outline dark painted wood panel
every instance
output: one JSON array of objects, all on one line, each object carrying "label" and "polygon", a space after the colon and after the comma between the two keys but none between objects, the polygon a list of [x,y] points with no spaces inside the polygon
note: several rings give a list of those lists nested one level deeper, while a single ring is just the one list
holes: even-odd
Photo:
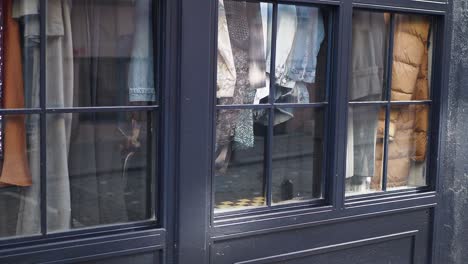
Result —
[{"label": "dark painted wood panel", "polygon": [[160,260],[160,252],[150,252],[148,253],[143,253],[134,255],[130,255],[118,256],[110,258],[80,262],[76,262],[78,264],[157,264],[161,263]]},{"label": "dark painted wood panel", "polygon": [[[280,256],[274,257],[270,260],[255,260],[236,263],[237,264],[261,264],[265,263],[278,264],[308,264],[312,263],[355,264],[387,264],[391,263],[406,264],[412,263],[414,257],[413,250],[412,251],[414,241],[412,236],[405,236],[407,237],[394,238],[387,241],[373,243],[374,239],[369,239],[369,243],[354,247],[347,248],[345,245],[350,245],[347,243],[344,245],[334,245],[324,249],[325,252],[320,252],[323,250],[311,250],[312,252],[306,256],[301,256],[303,252],[298,252],[294,254],[289,254],[285,256]],[[375,240],[380,241],[378,237]],[[352,242],[350,246],[355,245]],[[345,246],[345,250],[341,248]]]},{"label": "dark painted wood panel", "polygon": [[388,242],[369,245],[357,248],[348,249],[341,251],[334,252],[296,259],[284,262],[272,262],[276,264],[282,263],[283,264],[299,264],[322,263],[345,264],[353,263],[354,264],[387,264],[391,263],[406,264],[411,264],[413,255],[411,250],[412,242],[412,238],[403,238],[405,239],[393,240]]},{"label": "dark painted wood panel", "polygon": [[[364,218],[356,220],[303,228],[294,229],[230,239],[216,242],[212,245],[211,252],[212,263],[217,264],[237,263],[241,264],[280,263],[343,263],[353,257],[358,256],[370,261],[366,262],[346,262],[350,263],[417,263],[426,264],[428,259],[431,225],[431,209],[403,213]],[[376,262],[380,258],[383,262]]]},{"label": "dark painted wood panel", "polygon": [[86,238],[67,241],[51,241],[48,243],[37,245],[33,245],[26,247],[13,247],[10,249],[0,251],[0,264],[53,263],[78,263],[95,259],[112,258],[117,256],[134,255],[142,254],[150,252],[158,252],[165,247],[165,239],[166,235],[165,230],[153,230],[151,231],[137,231],[121,234],[104,235],[100,237]]}]

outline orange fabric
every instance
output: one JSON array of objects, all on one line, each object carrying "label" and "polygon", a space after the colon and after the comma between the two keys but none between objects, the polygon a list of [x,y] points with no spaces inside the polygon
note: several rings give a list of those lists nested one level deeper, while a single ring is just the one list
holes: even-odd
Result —
[{"label": "orange fabric", "polygon": [[[22,67],[19,24],[12,17],[12,0],[5,0],[5,7],[4,56],[4,102],[3,104],[4,108],[24,108],[24,91]],[[2,171],[0,177],[0,182],[4,184],[20,186],[30,186],[32,182],[26,151],[26,142],[25,119],[24,115],[6,115],[4,118],[4,158]]]}]

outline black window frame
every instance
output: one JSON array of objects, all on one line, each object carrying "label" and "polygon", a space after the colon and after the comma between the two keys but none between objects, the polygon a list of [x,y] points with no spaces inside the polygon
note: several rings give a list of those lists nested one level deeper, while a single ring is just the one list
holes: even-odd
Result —
[{"label": "black window frame", "polygon": [[[292,214],[298,211],[305,211],[316,212],[349,208],[364,204],[368,205],[377,204],[383,201],[397,201],[413,197],[432,195],[436,189],[437,171],[437,155],[439,146],[440,99],[442,90],[441,82],[443,73],[439,63],[442,59],[441,47],[444,33],[442,29],[444,17],[440,11],[424,10],[387,6],[381,6],[364,3],[354,3],[349,6],[345,3],[333,1],[273,1],[250,0],[246,2],[260,2],[273,3],[275,7],[279,4],[301,5],[324,8],[329,11],[329,35],[327,83],[328,102],[327,106],[328,118],[324,123],[328,125],[324,143],[326,151],[325,165],[326,171],[322,179],[325,184],[324,200],[320,199],[301,202],[225,212],[213,212],[211,222],[214,227],[241,222],[245,219],[253,220],[267,218],[274,214],[288,215],[288,211]],[[431,22],[431,30],[433,35],[432,52],[432,75],[429,81],[430,99],[417,101],[398,101],[384,100],[386,104],[377,103],[387,108],[399,104],[427,104],[429,108],[429,126],[428,130],[426,186],[405,188],[400,190],[386,190],[364,194],[346,196],[344,185],[346,162],[346,133],[348,106],[352,104],[348,102],[349,72],[351,63],[352,13],[355,9],[376,12],[389,12],[393,20],[394,14],[402,14],[429,15]],[[391,78],[392,66],[392,52],[386,52],[386,79]],[[212,98],[213,114],[219,109],[216,105],[215,83],[213,87]],[[386,48],[393,51],[393,24],[389,33],[390,46]],[[347,19],[348,23],[341,28],[337,26],[338,18]],[[385,146],[384,167],[388,164],[387,155],[387,146]],[[214,187],[211,187],[212,193],[211,203],[214,209]],[[216,61],[213,68],[214,80],[216,83]],[[215,42],[214,51],[213,57],[217,54]],[[387,88],[385,92],[389,94],[391,89]],[[385,123],[389,125],[389,118],[387,117]],[[346,32],[339,32],[338,28],[344,31],[346,26]],[[230,108],[229,104],[220,108]],[[386,180],[386,172],[381,179]],[[211,174],[214,178],[214,165]],[[213,136],[215,133],[215,125],[213,125]],[[272,44],[272,54],[274,54],[274,48]],[[216,18],[214,23],[217,24],[217,11]],[[273,33],[272,42],[275,42]],[[386,116],[390,112],[386,111]],[[386,140],[385,145],[389,144]]]},{"label": "black window frame", "polygon": [[[387,196],[387,197],[401,193],[418,193],[436,190],[433,179],[435,176],[429,168],[431,168],[431,147],[434,142],[431,131],[433,130],[432,124],[435,114],[433,110],[434,98],[434,93],[438,88],[434,89],[433,83],[436,78],[433,74],[428,82],[429,99],[425,100],[393,100],[391,97],[391,89],[393,70],[392,71],[395,28],[395,16],[399,14],[411,16],[412,15],[424,15],[428,16],[430,27],[430,32],[433,36],[434,40],[439,33],[437,17],[427,14],[410,12],[403,12],[364,8],[353,8],[353,11],[361,11],[381,13],[388,13],[390,17],[388,33],[388,42],[387,51],[385,55],[385,64],[384,82],[386,87],[385,91],[384,99],[373,101],[348,101],[348,106],[380,106],[385,108],[385,131],[383,149],[383,161],[381,191],[377,192],[372,192],[360,194],[352,194],[345,197],[346,203],[362,200],[371,199],[374,197]],[[406,187],[403,189],[387,190],[388,156],[389,137],[390,113],[393,106],[408,106],[410,105],[424,105],[429,108],[428,121],[426,160],[426,166],[427,168],[425,176],[426,183],[424,186]],[[434,43],[430,43],[431,45],[432,58],[435,58],[429,66],[433,70],[437,59],[437,46],[434,46]]]},{"label": "black window frame", "polygon": [[[207,263],[210,259],[210,245],[217,242],[245,236],[266,234],[274,230],[279,231],[355,219],[363,215],[369,216],[407,211],[417,208],[433,209],[437,203],[440,178],[440,156],[443,145],[444,121],[447,117],[448,67],[450,61],[449,52],[451,21],[451,3],[445,1],[385,0],[288,0],[270,1],[277,3],[328,6],[334,9],[334,37],[331,79],[333,83],[328,105],[337,109],[330,117],[333,129],[328,136],[335,146],[326,165],[330,168],[327,177],[328,205],[290,207],[264,212],[233,215],[223,218],[216,218],[213,213],[211,168],[213,131],[213,101],[216,82],[215,66],[216,62],[215,49],[213,45],[216,41],[217,0],[159,0],[160,31],[157,38],[160,67],[155,67],[159,73],[162,96],[160,116],[161,131],[159,136],[161,140],[160,170],[158,200],[159,224],[137,223],[96,227],[48,235],[48,237],[37,236],[0,239],[0,262],[26,262],[32,259],[38,262],[69,262],[162,250],[161,258],[168,263]],[[345,172],[347,93],[349,75],[352,11],[353,7],[377,11],[391,11],[433,15],[436,21],[434,38],[433,77],[431,87],[437,87],[432,94],[431,136],[429,157],[431,161],[429,181],[431,188],[423,193],[416,190],[397,191],[351,200],[345,200],[344,176]],[[42,109],[0,109],[0,115],[40,112]],[[41,18],[41,34],[44,34],[44,22]],[[40,0],[42,11],[47,0]]]},{"label": "black window frame", "polygon": [[[445,72],[441,65],[444,58],[444,36],[446,32],[444,29],[445,17],[437,11],[433,12],[409,10],[388,10],[379,8],[373,9],[359,5],[353,9],[377,12],[391,12],[392,22],[394,24],[393,18],[395,14],[413,15],[429,15],[431,22],[431,29],[433,37],[432,44],[432,64],[427,66],[432,67],[432,75],[429,84],[429,92],[430,96],[428,100],[398,101],[391,100],[387,94],[386,104],[381,104],[388,108],[397,105],[413,105],[418,104],[427,105],[429,109],[428,120],[429,125],[427,133],[426,168],[426,186],[408,187],[398,190],[386,190],[386,172],[383,173],[382,180],[382,192],[354,195],[345,198],[345,204],[348,206],[354,206],[360,204],[368,204],[374,202],[371,200],[387,199],[398,198],[405,195],[417,197],[418,194],[422,195],[436,192],[438,187],[439,171],[438,172],[439,162],[438,153],[440,152],[441,144],[440,131],[442,112],[444,105],[443,97],[446,92],[443,80]],[[384,155],[385,159],[385,163],[388,163],[388,147],[388,138],[384,146],[385,151]],[[386,111],[386,117],[385,124],[387,133],[389,122],[389,111]],[[388,67],[392,67],[393,56],[388,55]],[[393,50],[393,32],[389,32],[390,36],[390,45]],[[392,69],[387,69],[389,75],[385,78],[390,79],[392,75]],[[395,29],[393,24],[390,31]],[[389,88],[387,92],[391,93]]]},{"label": "black window frame", "polygon": [[[156,96],[156,103],[151,105],[137,106],[128,105],[77,107],[48,107],[46,100],[46,74],[47,38],[46,34],[47,16],[47,0],[39,0],[40,19],[39,24],[40,40],[39,107],[14,109],[0,108],[0,116],[17,115],[39,115],[40,139],[40,225],[41,229],[38,234],[19,236],[0,237],[0,261],[28,262],[32,260],[40,262],[59,261],[86,261],[130,254],[153,253],[161,260],[172,254],[173,249],[165,245],[172,242],[174,238],[165,234],[174,232],[174,215],[173,211],[175,200],[174,193],[165,191],[174,189],[175,160],[174,151],[168,145],[176,145],[175,128],[173,120],[177,119],[174,83],[177,83],[177,66],[173,59],[178,57],[177,49],[166,49],[179,42],[177,33],[179,25],[173,11],[180,5],[174,1],[152,0],[153,59]],[[59,231],[47,231],[47,202],[47,156],[46,141],[47,125],[46,120],[49,115],[68,113],[106,113],[145,112],[151,125],[151,148],[155,148],[154,159],[149,160],[152,172],[151,179],[152,188],[150,205],[154,217],[146,220],[107,224]]]},{"label": "black window frame", "polygon": [[[214,212],[212,221],[240,216],[274,212],[280,210],[295,208],[295,209],[326,205],[331,198],[330,186],[332,181],[326,175],[331,169],[328,162],[332,160],[333,148],[328,146],[327,141],[334,130],[333,121],[332,123],[333,114],[331,103],[334,82],[332,76],[334,64],[332,59],[335,55],[333,48],[336,44],[337,38],[335,31],[336,25],[335,18],[337,9],[333,6],[305,2],[299,3],[252,0],[248,0],[245,2],[262,3],[267,3],[272,5],[272,33],[270,41],[271,51],[270,75],[269,98],[267,103],[255,105],[221,105],[217,104],[216,91],[210,94],[212,102],[211,105],[214,116],[221,109],[263,109],[268,110],[269,122],[267,129],[267,134],[264,141],[264,170],[265,206],[254,208],[250,208],[224,212]],[[318,102],[302,103],[292,103],[284,104],[275,102],[274,89],[276,81],[275,73],[276,55],[278,5],[298,5],[306,7],[318,8],[323,12],[327,12],[328,18],[327,24],[325,25],[327,33],[327,44],[326,51],[327,61],[325,77],[325,94],[323,100]],[[272,198],[272,147],[274,134],[273,131],[273,121],[271,117],[277,106],[304,109],[323,109],[323,120],[324,126],[322,130],[324,134],[323,145],[322,174],[320,178],[320,190],[323,198],[312,198],[288,204],[277,204],[273,205]],[[213,160],[209,174],[212,175],[212,184],[215,176],[215,165]],[[217,30],[215,30],[214,54],[211,56],[217,56]],[[212,135],[216,134],[216,120],[212,117]],[[212,191],[211,204],[215,204],[215,191],[213,184]],[[215,64],[213,69],[215,81],[216,82],[217,69]],[[214,24],[218,25],[218,12],[216,11],[215,20]],[[216,145],[215,136],[213,136],[211,144]],[[218,1],[216,1],[216,10],[218,10]]]},{"label": "black window frame", "polygon": [[[332,56],[330,77],[332,82],[329,100],[330,113],[328,142],[323,144],[333,145],[329,148],[328,172],[324,178],[327,183],[326,204],[302,203],[270,207],[265,209],[249,209],[220,214],[212,212],[211,223],[214,236],[227,237],[242,230],[257,230],[257,225],[272,228],[278,225],[277,219],[306,215],[305,219],[315,220],[326,219],[342,216],[353,215],[359,212],[377,213],[388,209],[397,210],[403,208],[408,204],[418,204],[435,203],[438,177],[440,139],[441,119],[446,85],[444,81],[446,73],[440,63],[446,59],[445,41],[447,17],[444,2],[428,2],[402,1],[397,3],[386,0],[369,0],[349,2],[311,0],[309,1],[272,1],[281,4],[326,6],[335,9],[334,22],[338,24],[330,35],[334,35]],[[354,9],[376,12],[388,12],[396,14],[413,14],[430,16],[432,21],[431,28],[433,36],[432,47],[432,77],[430,81],[430,102],[425,101],[420,103],[429,103],[430,109],[429,120],[426,182],[426,186],[379,192],[346,197],[345,189],[346,159],[346,133],[348,105],[348,91],[350,75],[352,26],[352,13]],[[388,101],[393,105],[397,101]],[[215,82],[212,87],[216,90]]]},{"label": "black window frame", "polygon": [[[223,218],[214,217],[212,200],[213,190],[212,173],[208,173],[212,168],[214,109],[213,100],[216,89],[216,61],[217,0],[180,0],[186,12],[182,17],[182,36],[186,37],[181,44],[181,87],[179,164],[180,170],[178,175],[179,205],[177,212],[179,227],[197,226],[194,228],[182,228],[177,236],[178,260],[182,263],[206,263],[213,258],[210,251],[212,246],[224,242],[249,237],[259,237],[271,233],[341,222],[363,218],[426,209],[428,214],[436,214],[440,176],[440,155],[443,144],[441,137],[444,131],[444,121],[446,117],[448,68],[441,66],[449,64],[450,24],[450,2],[438,1],[388,0],[361,0],[349,1],[319,0],[273,1],[277,3],[328,5],[336,9],[335,32],[339,38],[334,47],[332,79],[335,87],[328,102],[336,108],[332,118],[335,128],[328,137],[335,143],[333,159],[329,161],[329,188],[335,190],[329,201],[329,205],[316,207],[286,208],[268,212],[233,215]],[[347,99],[351,43],[352,11],[354,7],[380,11],[389,11],[434,15],[438,32],[433,39],[435,50],[432,87],[436,88],[433,93],[431,150],[429,154],[432,161],[430,168],[431,174],[429,182],[432,189],[426,192],[392,192],[382,196],[376,196],[353,202],[345,201],[346,131]],[[189,49],[196,50],[196,55]],[[437,235],[432,231],[433,238]]]}]

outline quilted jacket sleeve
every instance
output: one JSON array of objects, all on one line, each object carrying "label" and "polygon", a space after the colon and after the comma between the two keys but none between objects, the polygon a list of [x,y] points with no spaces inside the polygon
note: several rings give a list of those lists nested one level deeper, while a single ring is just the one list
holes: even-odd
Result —
[{"label": "quilted jacket sleeve", "polygon": [[416,85],[426,48],[430,25],[425,17],[401,15],[395,15],[396,24],[394,42],[392,73],[392,100],[411,100],[415,91]]},{"label": "quilted jacket sleeve", "polygon": [[[393,101],[412,100],[424,100],[429,99],[428,70],[428,53],[427,42],[429,34],[430,21],[426,17],[418,16],[395,15],[395,30],[393,56],[392,75],[391,96]],[[428,117],[429,108],[425,105],[412,105],[398,107],[393,106],[390,114],[387,187],[406,186],[412,160],[418,162],[425,162],[427,145]],[[376,177],[373,177],[371,185],[375,188],[379,188],[381,179],[381,169],[383,153],[376,153]],[[377,150],[382,150],[382,141],[384,130],[385,111],[381,111],[379,119]]]},{"label": "quilted jacket sleeve", "polygon": [[[412,159],[416,161],[424,161],[426,157],[427,147],[427,135],[429,124],[429,107],[425,105],[416,105],[415,108],[414,137],[415,145],[415,152]],[[429,92],[428,69],[428,54],[427,43],[426,41],[425,50],[425,54],[423,58],[418,77],[413,98],[415,100],[425,100],[429,99]]]}]

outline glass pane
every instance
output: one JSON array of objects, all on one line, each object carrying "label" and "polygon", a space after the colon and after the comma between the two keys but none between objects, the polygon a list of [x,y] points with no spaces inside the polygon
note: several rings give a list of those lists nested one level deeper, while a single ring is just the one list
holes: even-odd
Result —
[{"label": "glass pane", "polygon": [[393,106],[392,111],[397,112],[398,116],[393,122],[396,130],[393,138],[390,138],[388,156],[387,189],[395,189],[409,187],[426,186],[426,164],[428,148],[429,114],[429,106],[425,105],[409,105],[407,106]]},{"label": "glass pane", "polygon": [[[156,99],[155,81],[153,61],[153,23],[152,0],[120,1],[97,0],[93,1],[71,0],[73,1],[48,1],[47,48],[47,87],[46,96],[48,107],[79,107],[154,104]],[[15,1],[26,5],[30,1]],[[26,11],[26,7],[21,8]],[[37,64],[36,59],[33,63]]]},{"label": "glass pane", "polygon": [[273,152],[273,160],[272,171],[273,175],[272,188],[272,199],[274,203],[295,202],[309,199],[322,197],[322,175],[324,160],[324,111],[320,108],[296,108],[291,110],[294,116],[289,120],[274,127]]},{"label": "glass pane", "polygon": [[280,103],[307,103],[321,101],[325,101],[326,89],[326,78],[327,48],[325,39],[327,34],[326,22],[328,21],[327,12],[324,12],[319,8],[303,6],[285,5],[280,4],[278,7],[278,14],[276,48],[275,65],[275,102]]},{"label": "glass pane", "polygon": [[394,46],[393,51],[392,84],[391,99],[396,101],[407,100],[425,100],[429,99],[429,71],[428,62],[432,60],[432,53],[430,45],[430,39],[431,23],[429,17],[418,15],[410,15],[396,14],[395,19]]},{"label": "glass pane", "polygon": [[[32,1],[5,1],[2,23],[4,24],[2,37],[3,37],[1,53],[2,60],[1,67],[1,78],[2,80],[0,96],[2,100],[1,108],[35,108],[39,107],[39,72],[40,62],[39,49],[40,45],[39,34],[39,5],[29,4]],[[21,13],[26,10],[20,9],[22,4],[29,5],[27,18]]]},{"label": "glass pane", "polygon": [[374,101],[385,100],[385,96],[386,84],[384,80],[385,76],[386,60],[389,26],[388,20],[389,14],[378,12],[374,12],[354,10],[353,13],[352,36],[352,61],[351,78],[349,92],[349,101]]},{"label": "glass pane", "polygon": [[227,0],[219,0],[218,25],[218,44],[217,67],[217,98],[218,104],[259,104],[262,99],[269,94],[267,71],[269,71],[267,64],[267,54],[270,50],[271,36],[271,16],[272,4]]},{"label": "glass pane", "polygon": [[[383,142],[385,127],[385,107],[373,105],[365,106],[351,106],[348,108],[347,151],[346,182],[346,195],[353,195],[379,191],[381,190],[381,183],[383,152]],[[391,136],[395,126],[391,125],[389,130]]]},{"label": "glass pane", "polygon": [[53,231],[66,230],[66,229],[150,219],[154,217],[153,203],[154,197],[154,177],[156,170],[154,163],[157,159],[154,147],[155,138],[152,134],[156,127],[152,122],[152,114],[145,112],[122,112],[116,113],[106,112],[100,113],[49,114],[47,118],[47,192],[49,196],[48,203],[48,228]]},{"label": "glass pane", "polygon": [[264,143],[267,133],[267,129],[265,124],[268,124],[268,117],[265,118],[266,123],[257,121],[255,124],[252,118],[254,110],[246,109],[236,110],[218,110],[216,118],[216,126],[215,167],[214,183],[215,195],[215,210],[218,212],[229,210],[234,210],[245,209],[250,207],[261,206],[265,205],[264,174]]},{"label": "glass pane", "polygon": [[39,119],[39,115],[2,115],[3,134],[1,138],[2,142],[0,157],[1,168],[0,181],[0,209],[2,213],[0,215],[0,237],[9,236],[20,236],[36,234],[40,233],[40,228],[41,224],[40,217],[40,142]]}]

